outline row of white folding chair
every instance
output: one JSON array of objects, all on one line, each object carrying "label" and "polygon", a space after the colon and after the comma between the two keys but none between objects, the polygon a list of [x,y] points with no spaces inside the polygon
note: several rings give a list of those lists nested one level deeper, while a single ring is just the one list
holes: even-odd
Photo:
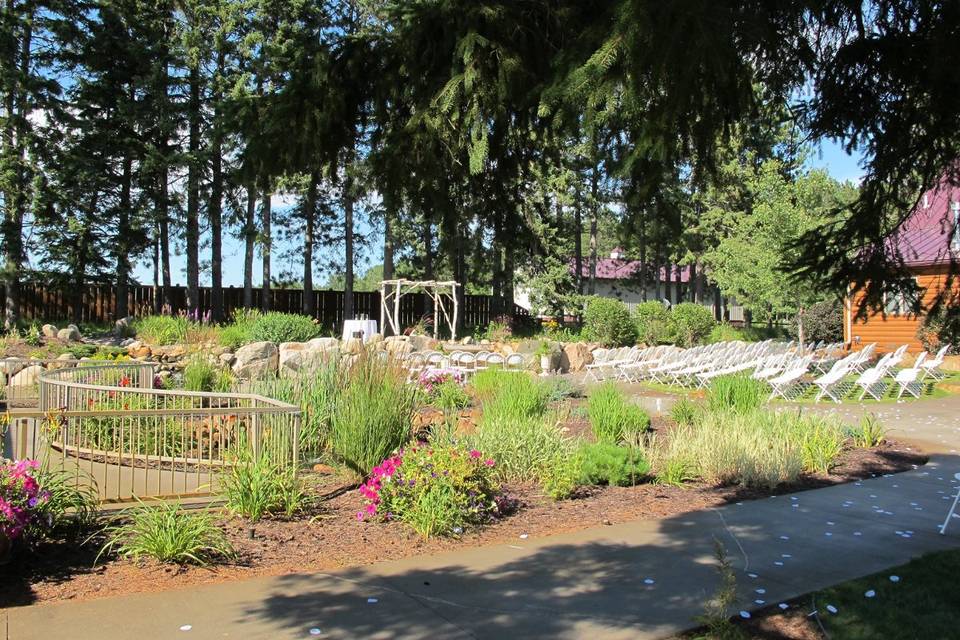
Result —
[{"label": "row of white folding chair", "polygon": [[899,370],[893,380],[899,387],[897,398],[901,398],[904,392],[908,393],[914,397],[919,398],[923,389],[923,382],[921,377],[923,364],[928,354],[925,350],[917,358],[913,366]]},{"label": "row of white folding chair", "polygon": [[658,366],[670,358],[675,357],[677,353],[683,350],[672,345],[661,345],[644,349],[630,362],[622,364],[617,367],[617,377],[630,382],[639,382],[645,377],[648,370]]},{"label": "row of white folding chair", "polygon": [[606,349],[596,349],[593,353],[593,362],[585,366],[586,376],[592,378],[598,382],[604,379],[609,371],[628,355],[635,348],[629,347]]},{"label": "row of white folding chair", "polygon": [[851,372],[851,368],[853,364],[858,358],[857,354],[849,354],[848,356],[836,361],[828,371],[814,379],[813,383],[819,390],[815,398],[815,402],[819,402],[825,395],[835,402],[839,403],[844,393],[849,387],[849,382],[847,378]]}]

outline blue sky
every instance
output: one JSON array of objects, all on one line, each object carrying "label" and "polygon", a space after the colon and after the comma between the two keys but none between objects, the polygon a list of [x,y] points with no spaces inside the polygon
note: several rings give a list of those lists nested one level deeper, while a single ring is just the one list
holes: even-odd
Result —
[{"label": "blue sky", "polygon": [[[825,168],[836,180],[858,183],[864,173],[860,166],[861,158],[859,154],[852,156],[847,154],[838,143],[825,141],[815,148],[808,162],[811,167]],[[241,287],[243,283],[243,244],[237,238],[225,236],[223,240],[223,286]],[[379,262],[382,251],[382,241],[363,220],[356,229],[360,234],[370,234],[371,240],[368,250],[362,251],[356,265],[356,273],[361,274],[371,265]],[[174,247],[171,256],[171,270],[174,284],[185,285],[185,257],[181,247]],[[275,275],[285,270],[302,271],[300,264],[289,264],[278,257],[287,247],[275,242],[272,271]],[[144,284],[151,284],[153,280],[152,262],[143,259],[134,268],[134,278]],[[261,259],[258,250],[254,265],[254,285],[259,286],[262,280]],[[335,258],[343,248],[337,247],[317,247],[323,258]],[[315,271],[315,286],[322,287],[327,275]],[[210,285],[209,273],[201,274],[201,285]],[[202,249],[201,258],[208,260],[209,249]],[[275,207],[282,203],[275,199]]]}]

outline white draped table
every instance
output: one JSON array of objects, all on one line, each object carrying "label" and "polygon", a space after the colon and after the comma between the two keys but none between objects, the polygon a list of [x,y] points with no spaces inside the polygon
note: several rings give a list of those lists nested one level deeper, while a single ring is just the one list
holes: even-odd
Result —
[{"label": "white draped table", "polygon": [[343,340],[353,338],[355,333],[362,333],[362,338],[363,342],[367,342],[373,335],[377,333],[378,327],[376,320],[348,320],[344,322],[343,335]]}]

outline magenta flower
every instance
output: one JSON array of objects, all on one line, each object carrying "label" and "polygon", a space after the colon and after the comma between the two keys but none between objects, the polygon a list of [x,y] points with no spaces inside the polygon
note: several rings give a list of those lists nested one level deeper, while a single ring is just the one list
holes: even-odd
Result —
[{"label": "magenta flower", "polygon": [[476,449],[472,449],[469,453],[469,456],[474,459],[482,457],[482,453]]},{"label": "magenta flower", "polygon": [[493,459],[489,458],[484,461],[484,464],[488,467],[492,467],[495,465],[495,461]]}]

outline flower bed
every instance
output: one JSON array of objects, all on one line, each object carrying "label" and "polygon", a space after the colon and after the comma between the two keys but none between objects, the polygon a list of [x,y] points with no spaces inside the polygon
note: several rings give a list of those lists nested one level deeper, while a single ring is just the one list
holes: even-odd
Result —
[{"label": "flower bed", "polygon": [[50,494],[42,488],[35,477],[35,473],[39,466],[37,460],[21,460],[5,464],[0,468],[0,535],[13,542],[39,525],[39,520],[44,511],[44,507],[50,499]]},{"label": "flower bed", "polygon": [[396,520],[406,523],[423,536],[461,534],[466,525],[489,522],[498,516],[507,502],[500,494],[492,473],[495,461],[478,451],[451,445],[433,445],[421,442],[390,456],[372,470],[369,478],[359,489],[365,500],[364,510],[357,512],[357,518],[378,517],[384,520]]}]

